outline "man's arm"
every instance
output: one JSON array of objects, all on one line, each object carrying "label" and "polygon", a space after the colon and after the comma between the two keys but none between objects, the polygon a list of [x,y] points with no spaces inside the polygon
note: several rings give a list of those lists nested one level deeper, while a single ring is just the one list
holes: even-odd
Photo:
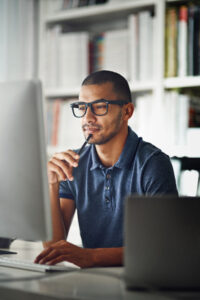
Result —
[{"label": "man's arm", "polygon": [[59,183],[55,183],[57,184],[49,184],[50,199],[51,203],[52,219],[53,225],[52,223],[53,236],[52,241],[47,241],[42,243],[45,248],[50,246],[51,244],[56,242],[60,240],[66,239],[67,237],[73,216],[74,215],[75,207],[74,201],[70,199],[59,199]]},{"label": "man's arm", "polygon": [[92,249],[82,248],[67,242],[65,240],[68,233],[75,209],[75,204],[73,200],[69,199],[59,199],[59,182],[66,179],[73,180],[72,169],[78,166],[79,155],[69,149],[68,151],[61,153],[56,153],[48,163],[48,175],[53,223],[53,237],[52,241],[46,242],[43,245],[47,248],[41,252],[41,254],[36,257],[35,262],[40,263],[55,264],[62,261],[69,261],[83,268],[99,266],[113,266],[122,265],[123,261],[123,248],[106,248]]},{"label": "man's arm", "polygon": [[123,247],[115,248],[100,248],[92,249],[82,248],[74,245],[65,241],[64,239],[53,244],[40,253],[35,260],[36,263],[53,265],[63,261],[68,261],[82,268],[98,267],[113,266],[119,266],[123,265]]},{"label": "man's arm", "polygon": [[122,266],[123,264],[123,255],[124,247],[120,247],[118,248],[99,248],[91,250],[95,252],[93,252],[93,265],[94,267],[113,266]]},{"label": "man's arm", "polygon": [[176,184],[173,168],[169,158],[167,155],[161,152],[158,152],[149,159],[145,165],[143,169],[143,173],[142,180],[143,190],[145,194],[153,195],[158,194],[162,195],[163,194],[172,194],[176,195],[178,194]]},{"label": "man's arm", "polygon": [[[79,155],[69,149],[67,152],[57,153],[52,157],[48,163],[48,177],[50,197],[51,205],[52,217],[53,237],[52,241],[44,242],[43,244],[45,248],[49,246],[56,241],[66,239],[72,219],[74,214],[75,208],[74,202],[70,199],[61,199],[59,197],[59,183],[64,180],[68,179],[69,180],[73,180],[72,172],[73,168],[78,166]],[[65,200],[65,209],[62,213],[62,207]]]}]

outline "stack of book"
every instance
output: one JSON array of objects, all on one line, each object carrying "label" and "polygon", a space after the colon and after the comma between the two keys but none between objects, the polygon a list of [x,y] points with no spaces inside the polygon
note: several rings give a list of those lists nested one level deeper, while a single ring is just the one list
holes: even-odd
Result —
[{"label": "stack of book", "polygon": [[49,100],[47,104],[46,124],[46,128],[47,142],[49,146],[58,147],[63,150],[79,148],[84,141],[84,139],[81,127],[81,120],[74,117],[71,110],[70,104],[78,99],[66,99],[68,100],[60,99],[55,99],[53,100]]},{"label": "stack of book", "polygon": [[77,32],[63,33],[60,25],[57,25],[47,31],[47,36],[46,49],[44,59],[44,81],[46,87],[63,87],[67,88],[80,86],[83,79],[87,76],[88,72],[88,58],[89,37],[88,32]]},{"label": "stack of book", "polygon": [[125,29],[107,31],[97,35],[90,41],[90,71],[96,71],[100,69],[109,69],[120,73],[126,77],[130,81],[138,81],[149,80],[154,72],[153,69],[153,46],[155,17],[151,13],[150,11],[143,11],[138,13],[129,15],[128,20],[128,27]]},{"label": "stack of book", "polygon": [[43,10],[49,14],[51,14],[64,10],[71,9],[75,9],[81,7],[95,5],[103,4],[109,1],[107,0],[44,0],[46,1],[42,1],[42,7],[45,9]]},{"label": "stack of book", "polygon": [[85,6],[89,6],[94,5],[103,4],[109,1],[107,0],[62,0],[62,4],[61,9],[69,9],[81,7]]},{"label": "stack of book", "polygon": [[64,33],[61,25],[57,25],[47,30],[47,36],[46,49],[43,61],[45,61],[44,71],[45,83],[46,87],[76,87],[80,85],[82,81],[89,73],[103,69],[111,70],[119,73],[123,75],[130,81],[143,81],[152,79],[154,73],[153,66],[154,62],[153,60],[154,30],[155,18],[150,11],[143,11],[136,14],[129,15],[126,28],[111,30],[103,32],[94,33],[84,32],[68,32]]},{"label": "stack of book", "polygon": [[[135,111],[133,116],[129,122],[130,126],[136,131],[138,135],[142,136],[145,140],[155,144],[163,149],[171,149],[185,147],[193,147],[187,143],[193,142],[193,146],[195,141],[199,144],[200,132],[200,97],[192,94],[190,90],[184,91],[178,90],[174,90],[166,91],[162,106],[156,111],[157,104],[154,101],[153,95],[148,93],[141,94],[137,97]],[[155,120],[161,125],[156,127],[152,124],[156,124]],[[196,138],[190,138],[191,134],[195,134]]]},{"label": "stack of book", "polygon": [[186,76],[195,76],[200,75],[200,10],[200,6],[198,3],[197,5],[190,3],[184,5],[168,7],[166,11],[166,21],[165,44],[165,77]]}]

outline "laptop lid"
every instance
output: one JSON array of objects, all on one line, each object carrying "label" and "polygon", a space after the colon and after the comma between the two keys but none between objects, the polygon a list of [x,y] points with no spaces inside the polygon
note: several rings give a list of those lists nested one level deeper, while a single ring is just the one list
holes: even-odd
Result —
[{"label": "laptop lid", "polygon": [[125,221],[125,281],[128,288],[142,287],[143,288],[189,288],[200,287],[200,197],[155,196],[149,197],[132,195],[126,198]]}]

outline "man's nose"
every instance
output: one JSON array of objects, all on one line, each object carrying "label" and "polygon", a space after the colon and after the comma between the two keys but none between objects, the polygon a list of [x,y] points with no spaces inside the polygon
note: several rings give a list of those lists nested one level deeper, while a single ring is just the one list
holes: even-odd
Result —
[{"label": "man's nose", "polygon": [[88,121],[96,119],[96,117],[94,113],[92,112],[91,107],[87,107],[86,114],[84,116],[85,120]]}]

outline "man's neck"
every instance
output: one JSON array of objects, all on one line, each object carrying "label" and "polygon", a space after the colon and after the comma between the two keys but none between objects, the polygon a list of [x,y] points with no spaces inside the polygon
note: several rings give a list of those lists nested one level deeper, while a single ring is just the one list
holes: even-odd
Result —
[{"label": "man's neck", "polygon": [[118,160],[123,150],[128,134],[128,127],[125,128],[125,129],[116,136],[110,140],[110,141],[105,144],[101,145],[96,145],[96,150],[99,158],[101,162],[104,166],[109,167],[113,166]]}]

